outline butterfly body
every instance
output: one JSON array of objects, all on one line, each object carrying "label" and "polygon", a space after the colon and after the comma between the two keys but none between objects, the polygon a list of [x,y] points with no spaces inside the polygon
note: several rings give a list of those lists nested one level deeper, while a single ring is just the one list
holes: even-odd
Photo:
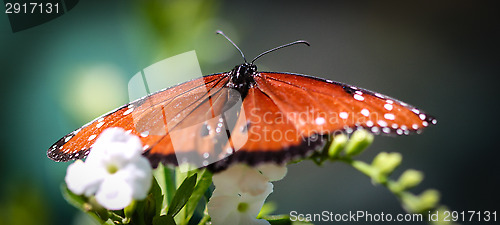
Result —
[{"label": "butterfly body", "polygon": [[230,80],[227,86],[236,90],[241,94],[243,98],[245,97],[248,90],[251,87],[256,84],[255,83],[254,76],[256,75],[257,69],[256,65],[249,63],[245,63],[237,66],[232,70],[229,72]]}]

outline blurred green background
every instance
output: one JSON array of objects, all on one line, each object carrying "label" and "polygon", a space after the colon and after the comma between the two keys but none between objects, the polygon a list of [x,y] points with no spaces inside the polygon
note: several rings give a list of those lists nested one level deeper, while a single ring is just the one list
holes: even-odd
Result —
[{"label": "blurred green background", "polygon": [[[299,39],[309,40],[311,47],[298,46],[278,51],[259,60],[257,65],[261,71],[282,71],[308,74],[356,85],[392,96],[419,107],[438,118],[438,125],[428,128],[423,134],[404,137],[376,137],[375,142],[360,158],[369,161],[380,151],[400,151],[403,155],[403,163],[395,175],[409,167],[423,171],[426,177],[415,193],[428,188],[436,188],[442,192],[442,203],[454,210],[499,210],[499,149],[497,139],[499,104],[498,84],[500,55],[499,8],[490,1],[389,1],[383,2],[251,1],[88,1],[82,0],[73,10],[50,22],[13,34],[6,14],[0,13],[0,88],[2,104],[0,115],[0,224],[87,224],[87,220],[62,199],[59,188],[63,180],[68,163],[56,163],[46,157],[46,150],[59,138],[103,113],[128,102],[127,81],[138,71],[162,59],[195,49],[204,74],[227,71],[243,61],[236,50],[214,32],[220,28],[234,40],[249,58],[273,47]],[[278,203],[278,213],[288,214],[292,209],[304,213],[319,213],[324,210],[342,213],[359,210],[367,210],[372,213],[403,213],[398,201],[383,187],[373,187],[369,179],[344,164],[327,164],[320,168],[309,161],[288,167],[290,171],[284,180],[277,182],[269,200]]]}]

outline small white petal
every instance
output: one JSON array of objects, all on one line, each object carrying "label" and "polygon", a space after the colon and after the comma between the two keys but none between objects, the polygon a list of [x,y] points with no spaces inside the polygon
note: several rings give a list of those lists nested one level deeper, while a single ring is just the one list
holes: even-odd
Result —
[{"label": "small white petal", "polygon": [[72,164],[68,166],[67,171],[65,178],[65,181],[67,185],[69,190],[76,194],[80,195],[85,194],[86,196],[90,196],[94,194],[98,190],[99,186],[104,178],[105,174],[104,171],[97,168],[88,166],[81,160],[77,160]]},{"label": "small white petal", "polygon": [[148,160],[144,157],[140,157],[135,160],[127,165],[127,166],[123,168],[118,172],[125,174],[124,180],[131,185],[133,191],[132,195],[134,199],[141,200],[146,198],[152,183],[152,169]]},{"label": "small white petal", "polygon": [[219,193],[223,192],[229,195],[243,192],[247,192],[253,195],[259,195],[264,191],[269,180],[268,178],[260,173],[255,169],[244,164],[235,164],[224,171],[214,175],[212,179],[216,189],[220,190]]},{"label": "small white petal", "polygon": [[108,209],[115,210],[119,210],[124,208],[130,204],[133,199],[132,195],[133,195],[132,187],[126,182],[122,178],[112,176],[106,179],[101,185],[96,195],[97,202],[103,206]]},{"label": "small white petal", "polygon": [[279,165],[272,163],[267,163],[259,166],[257,168],[261,173],[269,179],[269,181],[277,181],[282,179],[286,176],[287,172],[287,168],[288,167]]}]

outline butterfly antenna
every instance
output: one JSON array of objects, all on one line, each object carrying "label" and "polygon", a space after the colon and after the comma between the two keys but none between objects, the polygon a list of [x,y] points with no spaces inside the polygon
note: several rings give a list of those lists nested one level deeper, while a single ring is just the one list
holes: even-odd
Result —
[{"label": "butterfly antenna", "polygon": [[247,62],[247,61],[243,53],[237,45],[229,38],[220,30],[217,30],[216,33],[221,35],[227,39],[230,43],[232,43],[235,48],[239,51],[243,58],[246,64]]},{"label": "butterfly antenna", "polygon": [[293,42],[277,47],[264,52],[260,54],[256,57],[253,59],[251,63],[253,64],[256,60],[264,55],[268,54],[269,53],[277,50],[283,48],[298,44],[304,44],[308,46],[310,46],[310,45],[307,41],[303,40],[300,40]]}]

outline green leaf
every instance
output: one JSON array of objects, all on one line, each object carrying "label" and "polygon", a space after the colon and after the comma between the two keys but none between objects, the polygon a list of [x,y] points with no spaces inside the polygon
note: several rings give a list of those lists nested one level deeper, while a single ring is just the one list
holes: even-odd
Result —
[{"label": "green leaf", "polygon": [[109,219],[104,222],[101,222],[101,224],[106,225],[116,225],[113,221],[112,219]]},{"label": "green leaf", "polygon": [[136,200],[133,200],[131,204],[124,208],[124,215],[127,222],[128,223],[132,217],[136,210],[136,208],[138,204]]},{"label": "green leaf", "polygon": [[61,191],[63,196],[66,201],[75,207],[83,211],[88,211],[89,209],[88,205],[87,207],[86,204],[86,200],[83,196],[74,194],[69,190],[65,184],[62,184],[61,187]]},{"label": "green leaf", "polygon": [[277,206],[276,203],[272,202],[265,202],[260,211],[257,217],[257,218],[261,218],[265,216],[269,216],[272,213],[277,210]]},{"label": "green leaf", "polygon": [[158,216],[154,218],[152,224],[155,225],[176,225],[175,220],[174,220],[172,215],[164,215],[162,216]]},{"label": "green leaf", "polygon": [[74,194],[74,193],[70,191],[64,183],[61,186],[61,191],[64,198],[70,204],[84,212],[93,218],[97,221],[102,224],[104,224],[107,219],[108,219],[106,214],[105,213],[101,213],[100,215],[96,214],[91,204],[88,203],[86,198],[83,196]]},{"label": "green leaf", "polygon": [[[146,200],[136,202],[136,209],[131,221],[133,222],[133,224],[139,225],[143,225],[147,224],[146,219],[145,204],[146,206],[147,197]],[[151,222],[151,220],[148,221]]]},{"label": "green leaf", "polygon": [[180,185],[172,199],[172,201],[169,206],[167,213],[167,214],[172,216],[173,217],[183,208],[192,194],[196,183],[197,178],[197,174],[195,172],[195,174],[185,179],[181,185]]},{"label": "green leaf", "polygon": [[189,221],[193,215],[194,211],[195,211],[197,206],[201,199],[204,195],[206,191],[212,183],[212,173],[205,169],[201,173],[201,175],[191,196],[188,201],[186,205],[186,220],[184,221]]},{"label": "green leaf", "polygon": [[153,182],[150,192],[150,195],[152,195],[152,199],[154,202],[154,207],[155,205],[154,211],[154,215],[160,215],[164,198],[161,187],[158,182],[156,178],[155,179],[154,177]]},{"label": "green leaf", "polygon": [[175,174],[172,169],[168,168],[164,166],[160,163],[157,168],[153,171],[154,176],[161,190],[163,197],[162,202],[161,200],[162,205],[158,208],[160,211],[168,206],[166,205],[171,202],[176,189],[175,182]]}]

